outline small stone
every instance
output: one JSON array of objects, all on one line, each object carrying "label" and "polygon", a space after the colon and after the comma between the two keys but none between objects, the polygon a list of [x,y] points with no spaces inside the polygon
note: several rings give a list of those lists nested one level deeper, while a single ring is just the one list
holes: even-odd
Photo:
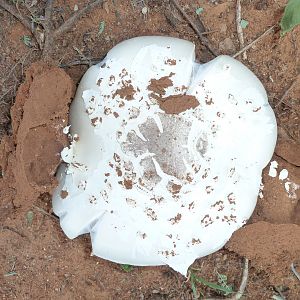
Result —
[{"label": "small stone", "polygon": [[77,4],[75,4],[74,7],[74,9],[73,9],[75,12],[79,10],[77,9],[79,9]]},{"label": "small stone", "polygon": [[147,7],[143,7],[142,10],[142,14],[145,15],[148,13],[148,8]]},{"label": "small stone", "polygon": [[270,165],[269,173],[269,177],[270,176],[274,178],[277,176],[277,172],[278,164],[276,161],[272,161]]},{"label": "small stone", "polygon": [[222,34],[226,34],[227,30],[227,25],[224,23],[223,22],[220,26],[220,33]]},{"label": "small stone", "polygon": [[110,13],[108,3],[106,0],[103,4],[103,7],[108,15],[109,11]]},{"label": "small stone", "polygon": [[279,175],[279,179],[281,180],[284,180],[288,178],[288,171],[285,169],[281,170],[281,171]]},{"label": "small stone", "polygon": [[220,51],[225,52],[232,53],[230,52],[235,52],[236,50],[236,48],[231,38],[225,38],[224,40],[219,43],[219,47]]}]

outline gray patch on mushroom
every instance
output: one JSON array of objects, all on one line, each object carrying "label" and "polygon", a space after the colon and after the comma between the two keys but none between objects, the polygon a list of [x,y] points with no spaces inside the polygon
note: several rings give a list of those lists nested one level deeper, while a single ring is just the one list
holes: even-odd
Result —
[{"label": "gray patch on mushroom", "polygon": [[[121,145],[124,152],[128,154],[132,154],[137,157],[148,152],[154,155],[155,158],[163,172],[182,180],[186,179],[187,173],[185,162],[192,164],[192,160],[190,157],[189,150],[184,146],[188,144],[188,137],[191,126],[191,122],[184,120],[178,115],[169,115],[160,113],[159,117],[163,128],[162,132],[153,118],[148,118],[142,125],[138,126],[140,131],[147,141],[143,141],[134,131],[129,132],[127,136],[127,141]],[[151,158],[142,159],[141,164],[144,168],[145,172],[144,178],[150,186],[156,185],[160,181]],[[206,153],[208,144],[205,136],[201,136],[197,142],[196,149],[202,156]],[[149,178],[148,174],[152,174]]]},{"label": "gray patch on mushroom", "polygon": [[207,139],[204,135],[200,137],[197,142],[196,147],[197,150],[203,157],[207,151],[208,143]]}]

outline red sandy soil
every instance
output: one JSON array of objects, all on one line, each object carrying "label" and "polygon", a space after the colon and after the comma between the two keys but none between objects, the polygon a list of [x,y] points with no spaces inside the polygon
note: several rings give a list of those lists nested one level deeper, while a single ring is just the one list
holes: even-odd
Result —
[{"label": "red sandy soil", "polygon": [[[2,50],[0,77],[0,134],[1,138],[0,155],[0,281],[0,296],[4,299],[193,299],[191,283],[167,267],[135,267],[129,272],[123,271],[119,265],[91,256],[90,236],[83,236],[74,240],[67,239],[60,229],[59,222],[51,213],[51,193],[56,183],[54,177],[56,168],[60,161],[59,153],[67,142],[62,134],[62,128],[68,123],[68,106],[74,94],[75,85],[86,70],[86,66],[70,66],[69,62],[80,59],[74,47],[87,57],[100,58],[115,44],[130,37],[155,34],[175,36],[191,40],[196,44],[197,58],[201,61],[209,61],[211,57],[187,23],[167,1],[149,1],[149,14],[145,17],[140,13],[140,8],[132,7],[130,1],[120,1],[114,0],[99,8],[80,20],[72,31],[54,42],[51,66],[38,62],[40,52],[24,45],[20,40],[21,36],[30,34],[8,13],[0,9],[0,46]],[[292,199],[285,189],[286,180],[268,176],[268,166],[263,173],[263,198],[259,198],[255,212],[247,225],[235,233],[232,238],[223,249],[207,257],[199,259],[193,264],[195,275],[217,283],[217,273],[225,274],[236,291],[240,285],[244,256],[250,260],[249,277],[244,299],[269,299],[279,291],[288,299],[300,299],[300,283],[290,270],[291,263],[300,263],[300,193],[297,189]],[[276,105],[299,71],[300,43],[300,26],[283,38],[279,38],[279,32],[271,33],[260,42],[247,51],[248,59],[243,62],[261,79],[267,90],[279,124],[279,138],[273,159],[279,163],[278,170],[287,169],[289,173],[289,181],[300,185],[300,138],[299,115],[300,84],[296,83],[281,105]],[[235,1],[179,1],[196,23],[195,9],[200,6],[204,8],[201,18],[210,34],[207,36],[213,46],[223,54],[233,55],[239,48],[235,25]],[[244,31],[246,45],[272,25],[280,20],[286,0],[244,0],[243,5],[243,18],[249,21],[249,25]],[[55,2],[54,20],[57,26],[72,13],[75,4],[82,8],[87,1],[60,0]],[[207,297],[223,297],[213,290],[198,283],[197,290]],[[100,21],[105,21],[105,31],[98,36],[98,27]],[[21,13],[26,12],[20,4]],[[56,66],[63,65],[65,70]],[[27,68],[25,80],[23,74]]]}]

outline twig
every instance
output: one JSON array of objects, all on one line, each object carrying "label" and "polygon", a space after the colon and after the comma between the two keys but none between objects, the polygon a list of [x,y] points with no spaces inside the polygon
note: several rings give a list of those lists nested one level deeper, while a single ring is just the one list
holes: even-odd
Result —
[{"label": "twig", "polygon": [[43,209],[37,206],[33,205],[34,208],[39,212],[50,217],[51,218],[57,221],[59,220],[59,218],[49,213]]},{"label": "twig", "polygon": [[206,35],[218,32],[217,30],[212,30],[210,31],[205,31],[201,32],[202,35]]},{"label": "twig", "polygon": [[9,1],[5,0],[0,0],[0,6],[21,22],[24,26],[25,27],[33,33],[32,31],[31,24],[30,20],[27,18],[22,16],[18,11],[15,6],[9,4]]},{"label": "twig", "polygon": [[[94,65],[98,63],[104,59],[106,55],[104,55],[101,57],[92,58],[88,57],[83,57],[77,60],[72,61],[68,63],[60,63],[58,66],[62,68],[66,68],[79,65],[85,65],[90,66]],[[79,50],[76,47],[75,51]]]},{"label": "twig", "polygon": [[207,31],[204,24],[201,19],[200,14],[199,15],[198,13],[197,18],[199,24],[198,28],[199,26],[200,31],[202,34],[203,36],[203,32],[206,32]]},{"label": "twig", "polygon": [[44,44],[43,51],[42,55],[46,57],[49,55],[50,55],[50,49],[52,45],[53,41],[53,37],[51,33],[52,31],[52,22],[51,24],[53,5],[53,0],[47,0],[45,11],[45,22],[43,23],[44,31]]},{"label": "twig", "polygon": [[288,88],[284,93],[278,102],[275,106],[276,109],[282,102],[283,104],[285,99],[289,93],[294,87],[295,86],[300,75],[299,73]]},{"label": "twig", "polygon": [[262,34],[257,38],[247,45],[242,49],[232,56],[234,58],[235,58],[246,51],[247,50],[249,49],[260,40],[265,36],[269,34],[277,25],[274,25],[271,27]]},{"label": "twig", "polygon": [[84,65],[91,66],[95,64],[96,64],[102,60],[98,58],[95,59],[89,59],[77,60],[67,63],[63,63],[59,64],[59,67],[64,68],[68,68],[73,66]]},{"label": "twig", "polygon": [[294,265],[294,263],[291,264],[291,269],[292,271],[299,281],[300,281],[300,275],[297,271]]},{"label": "twig", "polygon": [[55,30],[53,34],[53,38],[55,38],[59,36],[72,28],[73,25],[85,14],[86,14],[98,5],[102,4],[104,0],[97,0],[93,2],[89,4],[88,4],[82,9],[78,11],[63,24],[57,29]]},{"label": "twig", "polygon": [[93,65],[92,64],[90,58],[85,55],[81,50],[74,46],[73,45],[73,49],[76,51],[80,58],[80,60],[89,62],[89,66]]},{"label": "twig", "polygon": [[189,270],[187,275],[188,275],[186,279],[185,281],[184,279],[184,283],[188,283],[190,281],[191,275],[191,270],[190,272]]},{"label": "twig", "polygon": [[245,257],[244,264],[243,272],[242,276],[242,280],[238,291],[230,300],[238,300],[242,297],[244,292],[247,285],[248,276],[249,270],[249,260],[246,258]]},{"label": "twig", "polygon": [[[240,48],[243,48],[244,46],[244,41],[243,30],[241,24],[241,0],[237,0],[236,3],[236,20],[237,32],[240,45]],[[247,59],[247,55],[245,50],[243,53],[243,59],[245,60]]]},{"label": "twig", "polygon": [[6,10],[12,15],[16,18],[30,31],[37,42],[42,53],[42,58],[47,60],[50,55],[51,49],[54,39],[58,37],[67,31],[70,30],[79,19],[98,5],[103,3],[104,0],[96,0],[91,3],[87,4],[84,8],[80,10],[75,13],[58,28],[53,31],[52,20],[52,13],[54,0],[47,0],[45,10],[45,19],[42,23],[44,37],[38,36],[39,32],[31,27],[31,22],[28,18],[24,17],[18,12],[17,8],[12,5],[8,4],[8,1],[4,0],[0,0],[0,6]]},{"label": "twig", "polygon": [[[11,88],[7,88],[9,89],[1,95],[0,98],[0,104],[2,104],[2,101],[7,94],[13,89],[13,86],[9,87]],[[3,101],[3,103],[8,104],[6,101]]]},{"label": "twig", "polygon": [[31,32],[38,45],[39,46],[40,46],[35,30],[32,28],[30,19],[22,16],[18,9],[14,6],[10,4],[9,4],[7,0],[0,0],[0,7],[1,7],[11,14],[14,17],[20,21],[23,26]]},{"label": "twig", "polygon": [[17,230],[11,227],[7,226],[1,226],[0,229],[3,230],[8,230],[13,232],[17,234],[23,238],[29,239],[28,238],[28,237],[22,233],[21,233]]},{"label": "twig", "polygon": [[[226,298],[223,300],[240,300],[243,295],[245,291],[245,289],[247,285],[249,269],[249,260],[246,258],[245,257],[243,270],[241,283],[239,288],[237,292],[230,298]],[[221,300],[223,299],[211,298],[206,298],[202,300]]]},{"label": "twig", "polygon": [[197,26],[191,19],[188,15],[179,4],[177,1],[178,0],[170,0],[174,5],[180,12],[183,16],[186,19],[197,34],[199,38],[202,43],[210,52],[210,53],[216,57],[218,55],[216,49],[215,51],[209,43],[209,42],[207,38],[203,36],[201,32]]},{"label": "twig", "polygon": [[275,285],[274,287],[275,291],[279,294],[282,299],[280,300],[286,300],[285,296],[283,294],[280,289],[281,288],[276,287]]},{"label": "twig", "polygon": [[[21,64],[22,72],[22,77],[23,75],[23,66],[26,60],[30,55],[31,54],[38,49],[34,48],[31,48],[24,56],[19,59],[17,63],[13,66],[8,74],[2,83],[4,86],[4,84],[10,77],[11,76],[18,65]],[[1,103],[4,97],[15,87],[11,86],[8,90],[1,95],[0,96],[0,103]],[[19,79],[17,79],[17,83],[19,83]],[[8,103],[3,101],[5,104],[9,104]]]},{"label": "twig", "polygon": [[74,25],[82,16],[86,14],[98,5],[103,3],[104,0],[97,0],[91,3],[87,4],[84,8],[80,10],[75,13],[58,28],[56,30],[52,31],[51,18],[52,14],[53,0],[48,0],[45,12],[45,20],[46,22],[44,27],[45,31],[45,43],[44,47],[43,54],[44,59],[47,59],[50,55],[51,48],[53,43],[54,39],[65,33],[67,31],[71,29]]},{"label": "twig", "polygon": [[23,64],[25,61],[33,51],[37,51],[36,50],[35,48],[31,48],[27,53],[18,60],[16,64],[12,67],[10,71],[6,77],[3,82],[3,84],[8,80],[13,72],[19,64]]},{"label": "twig", "polygon": [[62,63],[58,65],[61,68],[69,68],[73,66],[77,66],[82,65],[90,66],[90,61],[78,60],[73,61],[68,63]]}]

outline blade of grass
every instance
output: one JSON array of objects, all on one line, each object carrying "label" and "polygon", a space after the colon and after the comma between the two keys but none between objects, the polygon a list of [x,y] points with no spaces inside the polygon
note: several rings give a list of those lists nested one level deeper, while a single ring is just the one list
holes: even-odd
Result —
[{"label": "blade of grass", "polygon": [[4,273],[4,277],[14,276],[17,275],[17,272],[11,271],[13,272],[9,272],[5,274]]},{"label": "blade of grass", "polygon": [[191,276],[191,286],[193,295],[193,299],[196,300],[199,298],[199,297],[195,283],[194,278],[195,277]]},{"label": "blade of grass", "polygon": [[133,266],[126,264],[122,264],[120,265],[122,270],[126,272],[131,272],[133,270]]},{"label": "blade of grass", "polygon": [[227,294],[230,294],[234,292],[229,288],[224,287],[214,283],[209,282],[204,279],[200,277],[198,277],[192,273],[191,274],[191,279],[192,279],[197,282],[202,284],[212,289],[217,290],[223,292]]}]

